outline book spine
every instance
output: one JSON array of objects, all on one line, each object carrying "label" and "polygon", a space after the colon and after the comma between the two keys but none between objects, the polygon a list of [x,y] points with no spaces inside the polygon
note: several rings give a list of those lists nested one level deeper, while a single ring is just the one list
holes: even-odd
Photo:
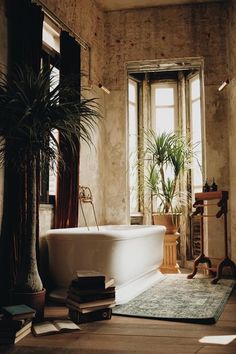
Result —
[{"label": "book spine", "polygon": [[85,296],[89,295],[90,296],[94,295],[101,294],[101,295],[110,293],[111,294],[115,294],[115,286],[112,286],[102,290],[94,289],[88,289],[86,290],[74,288],[71,284],[68,290],[69,293],[72,293],[79,296]]},{"label": "book spine", "polygon": [[115,299],[115,292],[113,293],[104,293],[98,294],[100,293],[88,295],[78,295],[73,292],[74,291],[69,291],[68,294],[67,298],[71,299],[72,300],[76,301],[80,303],[84,303],[92,301],[102,300],[107,299]]},{"label": "book spine", "polygon": [[98,310],[88,313],[84,314],[77,310],[71,309],[69,309],[68,314],[71,320],[74,322],[79,324],[89,322],[96,321],[107,320],[111,319],[112,315],[112,309],[110,308],[103,308],[105,309]]},{"label": "book spine", "polygon": [[105,281],[97,281],[82,279],[76,279],[72,280],[71,284],[74,288],[82,290],[93,290],[91,289],[104,290],[105,288]]}]

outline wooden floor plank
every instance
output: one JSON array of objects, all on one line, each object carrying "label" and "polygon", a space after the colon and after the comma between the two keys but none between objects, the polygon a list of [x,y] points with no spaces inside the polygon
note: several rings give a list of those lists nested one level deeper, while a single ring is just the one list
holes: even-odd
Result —
[{"label": "wooden floor plank", "polygon": [[[36,337],[30,334],[15,345],[11,346],[0,346],[0,353],[17,354],[115,354],[222,354],[236,354],[236,340],[227,345],[214,345],[198,342],[204,336],[236,335],[236,290],[234,290],[220,318],[216,324],[208,325],[146,319],[121,316],[113,316],[111,320],[89,323],[81,325],[81,331],[61,334]],[[64,306],[53,305],[49,304],[45,310],[45,316],[52,318],[66,318],[68,311]]]}]

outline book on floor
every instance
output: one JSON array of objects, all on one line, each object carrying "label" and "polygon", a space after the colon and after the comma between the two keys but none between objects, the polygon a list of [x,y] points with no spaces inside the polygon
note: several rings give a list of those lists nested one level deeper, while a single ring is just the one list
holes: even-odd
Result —
[{"label": "book on floor", "polygon": [[84,314],[87,313],[94,312],[94,311],[106,308],[112,308],[116,305],[114,304],[109,305],[95,306],[81,309],[80,306],[79,308],[77,303],[75,303],[73,304],[69,302],[67,302],[66,305],[69,309],[73,309],[79,311]]},{"label": "book on floor", "polygon": [[18,336],[25,331],[30,328],[30,330],[32,326],[32,322],[31,320],[27,320],[24,325],[23,324],[20,328],[16,329],[16,327],[2,327],[0,330],[0,337],[3,337],[8,335],[11,336]]},{"label": "book on floor", "polygon": [[31,333],[31,328],[28,328],[28,329],[21,333],[20,335],[16,336],[10,336],[0,337],[0,344],[15,344],[25,337],[30,333]]},{"label": "book on floor", "polygon": [[105,309],[101,309],[94,311],[86,313],[83,313],[77,310],[71,309],[69,309],[68,314],[68,315],[71,319],[73,321],[76,323],[85,323],[95,321],[107,320],[111,319],[112,315],[112,309],[110,308],[103,308]]},{"label": "book on floor", "polygon": [[113,298],[104,299],[93,301],[86,302],[82,303],[75,301],[69,297],[67,297],[66,301],[69,305],[70,304],[77,306],[77,308],[83,310],[81,309],[95,308],[93,307],[104,306],[115,305],[115,299]]},{"label": "book on floor", "polygon": [[5,330],[12,330],[17,331],[19,330],[26,324],[28,320],[27,319],[13,320],[9,318],[3,317],[0,321],[0,331]]},{"label": "book on floor", "polygon": [[76,288],[83,289],[98,289],[102,290],[107,288],[113,285],[114,283],[114,279],[112,278],[108,279],[105,275],[99,272],[95,271],[89,271],[84,270],[80,271],[77,271],[77,278],[73,279],[71,283],[72,286]]},{"label": "book on floor", "polygon": [[20,304],[18,305],[4,306],[1,308],[2,312],[4,315],[4,317],[9,318],[13,320],[20,319],[32,318],[35,317],[35,313],[36,313],[35,309],[32,308],[27,305],[23,304]]},{"label": "book on floor", "polygon": [[80,328],[77,324],[70,320],[56,320],[52,321],[46,321],[39,323],[37,323],[33,324],[32,329],[32,333],[36,336],[54,334],[58,333],[67,332],[78,330],[80,330]]},{"label": "book on floor", "polygon": [[111,298],[115,298],[115,286],[111,286],[103,290],[92,289],[90,290],[83,290],[77,289],[72,286],[70,286],[67,293],[68,297],[75,301],[82,302],[80,303],[85,302],[98,300]]},{"label": "book on floor", "polygon": [[0,343],[3,344],[14,344],[21,340],[23,338],[30,333],[31,333],[32,322],[33,321],[29,320],[18,330],[16,330],[12,327],[13,328],[8,328],[6,327],[0,330]]}]

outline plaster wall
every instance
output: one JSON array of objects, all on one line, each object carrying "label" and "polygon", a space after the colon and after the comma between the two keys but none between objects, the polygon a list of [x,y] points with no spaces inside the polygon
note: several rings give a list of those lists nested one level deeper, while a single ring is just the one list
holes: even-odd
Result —
[{"label": "plaster wall", "polygon": [[228,23],[229,25],[228,40],[229,68],[228,77],[230,81],[229,85],[225,91],[228,95],[229,111],[229,174],[230,184],[229,188],[230,194],[229,193],[230,199],[229,207],[230,215],[230,224],[229,233],[231,237],[231,256],[235,263],[236,261],[236,217],[235,219],[236,211],[235,197],[236,193],[236,151],[235,147],[236,137],[236,76],[236,35],[235,37],[236,29],[236,4],[233,0],[229,2],[229,7],[228,11],[229,15],[229,19]]},{"label": "plaster wall", "polygon": [[[106,207],[106,222],[112,221],[116,223],[125,223],[129,214],[128,202],[127,163],[128,152],[127,147],[126,80],[126,63],[130,61],[136,61],[192,57],[202,57],[204,61],[205,107],[206,176],[210,178],[214,176],[220,189],[229,189],[228,146],[227,142],[228,134],[227,117],[225,113],[226,100],[217,90],[220,82],[226,77],[226,34],[227,12],[224,4],[216,3],[197,4],[182,6],[172,6],[122,11],[105,12],[105,39],[106,51],[104,75],[105,84],[112,91],[108,102],[106,102],[106,170],[105,183],[107,187],[105,203]],[[209,241],[209,256],[216,257],[222,257],[222,231],[216,223],[211,226],[211,232],[214,236]]]}]

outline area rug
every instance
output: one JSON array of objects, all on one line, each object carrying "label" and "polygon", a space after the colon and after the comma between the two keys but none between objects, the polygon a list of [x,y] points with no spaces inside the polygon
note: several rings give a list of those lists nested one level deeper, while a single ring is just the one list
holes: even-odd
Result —
[{"label": "area rug", "polygon": [[217,284],[211,284],[211,279],[207,278],[201,278],[187,279],[185,275],[166,276],[167,277],[130,301],[126,304],[116,306],[113,310],[113,314],[126,316],[148,318],[162,320],[177,321],[195,323],[211,324],[216,322],[219,318],[229,297],[230,294],[234,287],[236,282],[230,279],[220,279]]}]

